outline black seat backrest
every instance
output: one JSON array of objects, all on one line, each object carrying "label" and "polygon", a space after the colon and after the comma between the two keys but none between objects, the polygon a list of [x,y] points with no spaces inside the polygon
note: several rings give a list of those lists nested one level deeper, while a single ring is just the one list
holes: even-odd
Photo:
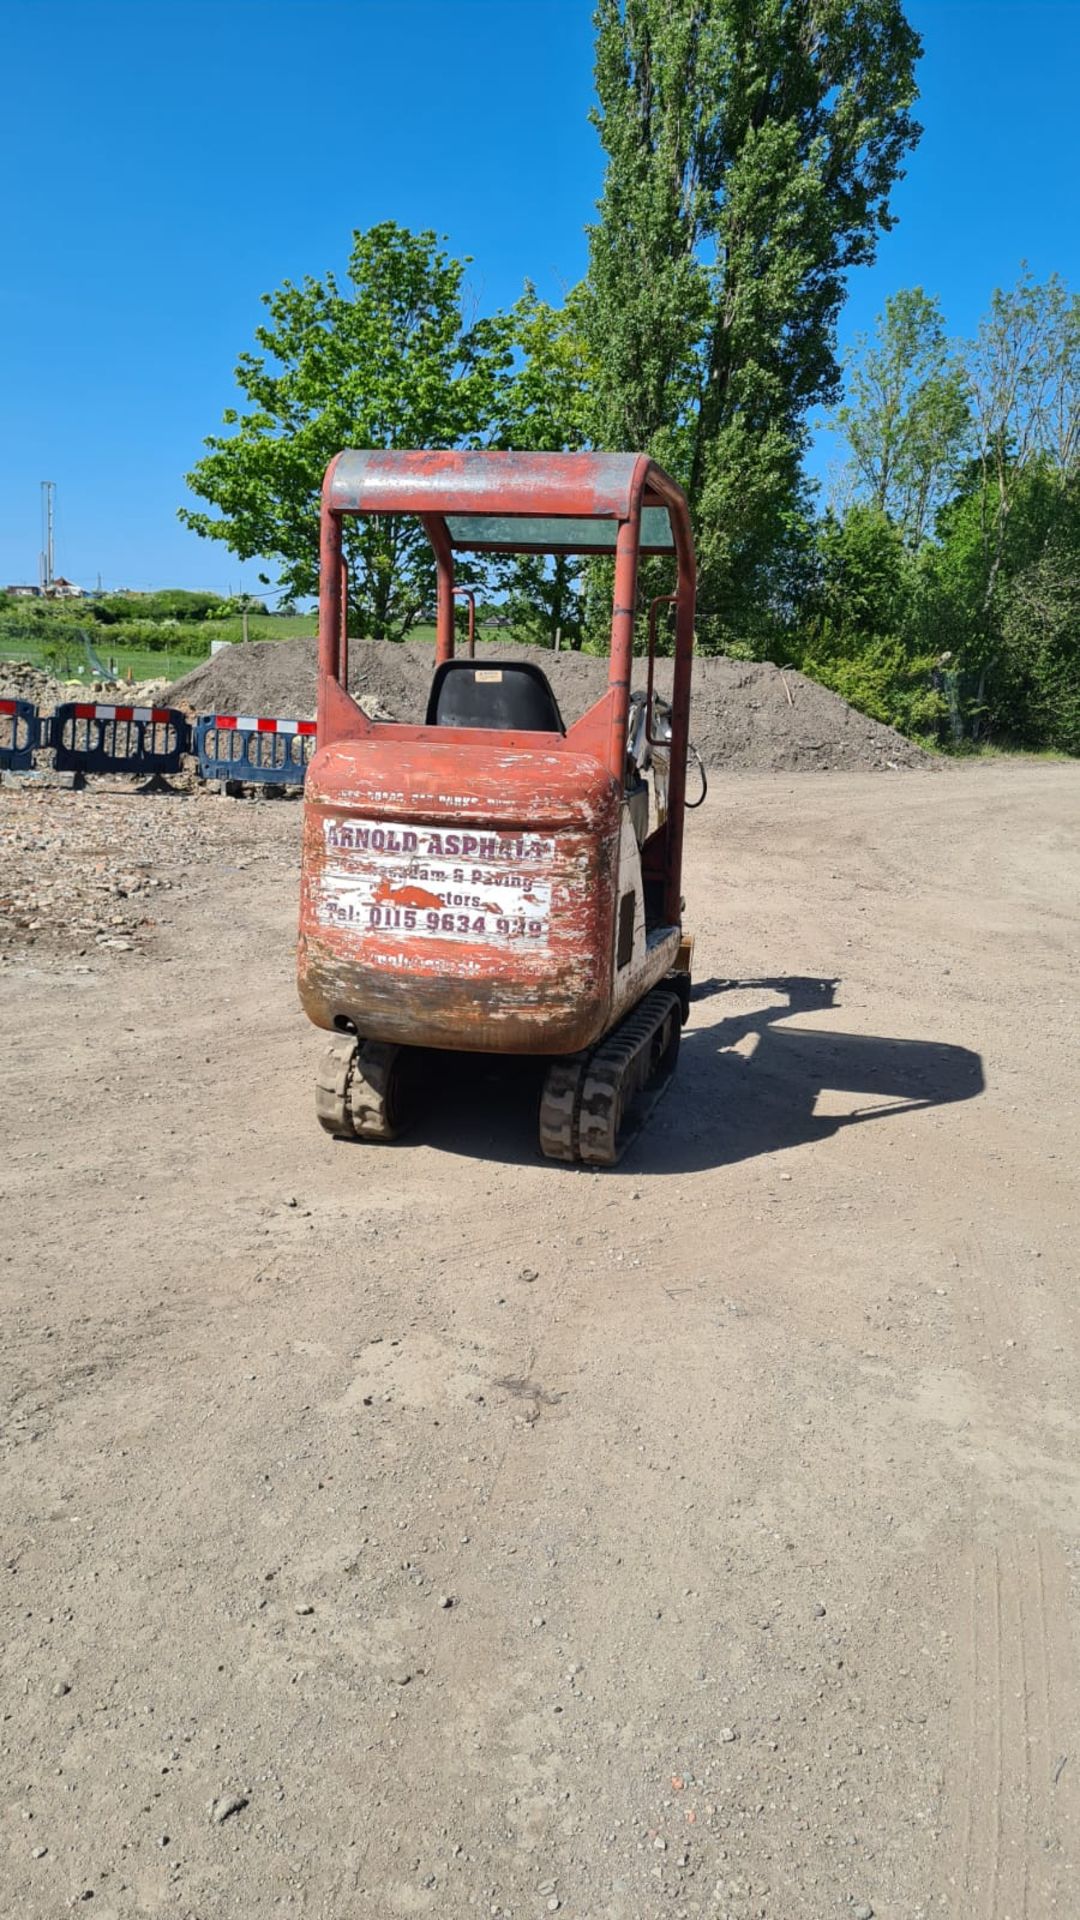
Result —
[{"label": "black seat backrest", "polygon": [[554,694],[542,669],[529,662],[493,662],[470,659],[445,661],[435,669],[426,716],[426,725],[565,733],[565,729]]}]

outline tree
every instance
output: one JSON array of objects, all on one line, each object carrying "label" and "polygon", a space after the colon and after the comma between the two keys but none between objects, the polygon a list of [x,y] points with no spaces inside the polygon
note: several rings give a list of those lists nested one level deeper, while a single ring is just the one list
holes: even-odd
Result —
[{"label": "tree", "polygon": [[878,321],[874,344],[861,335],[849,357],[848,400],[835,416],[850,446],[858,487],[876,508],[897,524],[910,546],[917,547],[932,526],[935,513],[953,490],[970,446],[970,418],[964,370],[950,352],[938,303],[918,287],[890,296]]},{"label": "tree", "polygon": [[1032,460],[1041,459],[1066,483],[1080,462],[1080,296],[1069,294],[1059,276],[1053,274],[1043,287],[1035,283],[1025,268],[1012,292],[995,291],[988,314],[968,350],[967,366],[980,467],[984,566],[983,611],[989,615],[1005,555],[1006,533],[1016,494],[1016,482]]},{"label": "tree", "polygon": [[1002,598],[1002,693],[1009,699],[1012,731],[1033,744],[1048,745],[1080,756],[1080,489],[1074,476],[1056,524],[1036,559],[1009,581]]},{"label": "tree", "polygon": [[[242,353],[235,374],[250,411],[226,410],[223,425],[233,431],[207,438],[208,451],[186,478],[191,491],[214,511],[182,507],[179,518],[200,534],[226,543],[242,560],[262,556],[276,560],[282,587],[296,599],[317,593],[319,504],[322,476],[331,457],[343,448],[446,447],[483,444],[493,432],[512,356],[511,330],[503,316],[466,323],[461,295],[465,265],[440,250],[433,232],[413,233],[389,221],[354,235],[344,290],[332,273],[262,296],[269,320],[255,331],[259,351]],[[400,515],[345,522],[344,549],[349,565],[349,616],[359,634],[400,638],[434,596],[434,563],[424,530]]]},{"label": "tree", "polygon": [[953,653],[960,678],[963,723],[974,739],[991,729],[1031,744],[1064,738],[1053,704],[1072,701],[1069,654],[1070,593],[1068,569],[1076,554],[1076,488],[1080,459],[1080,302],[1055,275],[1040,287],[1025,269],[1013,291],[996,291],[976,337],[963,351],[972,416],[972,456],[953,495],[937,514],[934,539],[921,556],[920,626]]},{"label": "tree", "polygon": [[906,558],[899,530],[878,504],[854,505],[842,521],[826,513],[819,529],[820,584],[816,600],[822,623],[847,636],[899,635],[904,629],[907,599]]},{"label": "tree", "polygon": [[[503,447],[547,451],[579,451],[589,443],[593,373],[585,327],[583,288],[571,289],[561,309],[539,300],[531,283],[526,283],[525,292],[507,316],[516,360],[503,379],[499,403],[498,443]],[[583,629],[582,562],[573,555],[521,556],[495,570],[506,593],[507,615],[516,631],[551,646],[557,635],[570,647],[580,647]]]},{"label": "tree", "polygon": [[932,650],[920,649],[912,634],[913,559],[896,524],[877,504],[852,505],[842,520],[827,512],[818,529],[816,586],[807,606],[803,637],[790,651],[802,669],[872,717],[912,733],[934,732],[945,706],[933,683],[934,656]]},{"label": "tree", "polygon": [[704,605],[739,612],[775,592],[772,571],[801,512],[799,467],[809,408],[838,396],[835,327],[849,269],[874,259],[878,232],[891,226],[889,192],[919,131],[911,116],[920,43],[897,0],[599,0],[596,10],[596,122],[608,159],[600,217],[590,236],[589,323],[597,374],[594,436],[601,446],[647,448],[672,469],[687,488],[696,523]]},{"label": "tree", "polygon": [[[1020,466],[1006,466],[1007,514],[999,515],[996,479],[984,476],[980,459],[973,459],[957,493],[938,515],[935,539],[919,555],[915,617],[926,646],[949,651],[958,674],[964,731],[976,739],[991,731],[1032,744],[1062,742],[1051,720],[1050,684],[1065,685],[1080,666],[1080,632],[1070,625],[1069,571],[1080,559],[1080,495],[1077,474],[1065,479],[1046,455],[1037,455]],[[986,599],[989,566],[997,567],[992,597]],[[1044,646],[1039,638],[1039,623],[1045,618]]]},{"label": "tree", "polygon": [[507,315],[507,333],[516,355],[513,365],[504,368],[496,402],[498,443],[507,447],[543,451],[574,451],[588,446],[592,421],[592,394],[595,376],[586,329],[586,299],[584,287],[571,288],[561,309],[540,300],[532,283],[527,281],[523,294]]}]

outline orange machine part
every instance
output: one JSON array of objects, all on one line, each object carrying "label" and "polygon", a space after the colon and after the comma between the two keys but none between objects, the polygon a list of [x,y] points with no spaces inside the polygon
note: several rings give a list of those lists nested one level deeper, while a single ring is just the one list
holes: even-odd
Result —
[{"label": "orange machine part", "polygon": [[616,783],[595,755],[544,734],[502,736],[462,729],[443,742],[426,730],[389,726],[321,747],[307,773],[298,976],[301,1000],[311,1021],[324,1028],[353,1027],[366,1038],[464,1051],[560,1054],[588,1046],[604,1032],[610,1018],[614,912],[621,795]]}]

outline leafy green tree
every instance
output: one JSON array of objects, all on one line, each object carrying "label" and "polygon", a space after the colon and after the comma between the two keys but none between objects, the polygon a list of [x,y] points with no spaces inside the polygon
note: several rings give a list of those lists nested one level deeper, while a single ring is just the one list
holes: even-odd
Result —
[{"label": "leafy green tree", "polygon": [[1039,286],[1025,269],[1012,291],[997,290],[975,339],[965,347],[965,375],[972,411],[972,456],[954,494],[937,515],[934,538],[920,556],[916,619],[924,633],[947,651],[958,688],[959,728],[977,740],[991,731],[1030,744],[1061,740],[1070,730],[1054,707],[1069,706],[1069,556],[1075,555],[1076,484],[1080,461],[1080,302],[1055,275]]},{"label": "leafy green tree", "polygon": [[[1046,455],[1029,459],[1023,467],[1006,467],[1008,511],[1000,516],[995,479],[985,482],[980,461],[974,460],[957,496],[938,515],[936,541],[926,543],[919,557],[914,622],[924,645],[948,653],[959,682],[962,733],[977,740],[992,732],[1034,745],[1059,742],[1057,729],[1050,724],[1051,700],[1039,693],[1040,686],[1061,680],[1058,668],[1068,656],[1068,568],[1080,559],[1080,515],[1076,474],[1065,480]],[[1037,643],[1040,609],[1047,610],[1046,650]],[[988,567],[995,567],[995,586],[988,605],[986,595]],[[1080,654],[1080,632],[1073,628],[1074,657]],[[995,536],[988,551],[987,529]]]},{"label": "leafy green tree", "polygon": [[1080,756],[1080,487],[1074,477],[1063,511],[1037,557],[1010,580],[1002,595],[1002,635],[1001,696],[1007,703],[1013,734],[1031,744],[1046,745]]},{"label": "leafy green tree", "polygon": [[595,375],[586,329],[586,297],[584,287],[571,288],[561,309],[539,299],[531,282],[526,282],[524,292],[506,317],[506,334],[514,351],[513,363],[502,367],[496,407],[496,444],[538,451],[575,451],[589,445],[592,420],[592,397]]},{"label": "leafy green tree", "polygon": [[[465,320],[462,285],[466,263],[441,252],[433,232],[412,233],[390,221],[354,234],[345,288],[332,273],[262,296],[269,318],[256,332],[257,351],[242,353],[235,374],[249,410],[227,409],[224,434],[212,435],[186,483],[207,508],[181,508],[180,520],[205,537],[222,541],[243,560],[263,555],[276,561],[281,585],[296,599],[317,593],[319,502],[322,477],[330,458],[343,448],[447,447],[483,444],[492,435],[512,358],[511,332],[504,318]],[[346,521],[343,541],[349,569],[350,620],[355,632],[399,639],[434,596],[432,555],[424,531],[403,516]]]},{"label": "leafy green tree", "polygon": [[596,10],[596,125],[609,160],[598,224],[591,230],[589,323],[597,372],[594,437],[601,446],[647,447],[686,485],[696,520],[704,605],[738,612],[778,593],[774,570],[801,515],[800,468],[808,409],[838,397],[835,328],[849,270],[874,259],[878,232],[890,228],[889,192],[919,131],[911,116],[920,43],[897,0],[599,0]]},{"label": "leafy green tree", "polygon": [[[861,706],[907,725],[921,704],[907,670],[929,668],[931,685],[948,697],[950,731],[956,743],[996,735],[1023,744],[1059,744],[1075,752],[1080,642],[1075,587],[1080,550],[1077,493],[1080,464],[1080,304],[1055,276],[1041,287],[1025,272],[1011,293],[996,292],[975,340],[965,347],[962,374],[948,352],[937,308],[918,288],[889,302],[873,345],[861,344],[843,420],[868,504],[820,530],[821,588],[808,607],[803,663]],[[907,549],[898,594],[888,612],[900,533]]]},{"label": "leafy green tree", "polygon": [[[589,442],[593,372],[585,326],[583,288],[573,288],[560,309],[539,300],[531,283],[507,316],[515,360],[504,372],[498,406],[498,445],[541,452],[582,450]],[[505,612],[516,633],[551,646],[559,635],[563,644],[580,647],[583,630],[582,562],[573,556],[521,556],[492,570],[506,594]]]},{"label": "leafy green tree", "polygon": [[897,525],[877,504],[854,505],[842,520],[829,513],[823,519],[818,534],[818,578],[797,662],[804,671],[871,716],[908,732],[931,734],[937,729],[945,704],[934,682],[935,655],[912,642],[911,621],[914,564]]},{"label": "leafy green tree", "polygon": [[918,287],[890,296],[878,321],[874,343],[861,336],[849,358],[848,400],[835,416],[849,444],[858,489],[899,527],[910,545],[916,548],[933,525],[934,514],[952,492],[970,449],[970,418],[965,371],[950,351],[938,302]]},{"label": "leafy green tree", "polygon": [[1042,461],[1066,484],[1080,461],[1080,295],[1071,295],[1057,274],[1040,287],[1025,268],[1013,291],[995,290],[989,311],[967,353],[967,376],[971,394],[981,486],[983,569],[983,613],[990,616],[999,575],[1005,562],[1009,522],[1019,484],[1032,461]]},{"label": "leafy green tree", "polygon": [[900,530],[879,505],[854,505],[842,521],[830,513],[824,517],[819,533],[820,577],[817,601],[819,618],[847,635],[899,634],[904,628],[907,602],[906,557]]}]

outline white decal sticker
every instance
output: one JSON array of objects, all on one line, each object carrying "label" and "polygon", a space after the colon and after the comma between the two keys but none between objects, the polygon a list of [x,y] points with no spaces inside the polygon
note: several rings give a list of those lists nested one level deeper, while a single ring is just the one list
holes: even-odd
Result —
[{"label": "white decal sticker", "polygon": [[315,910],[323,924],[377,933],[478,944],[547,944],[550,919],[550,869],[556,842],[548,836],[402,827],[353,817],[323,821],[327,856]]}]

